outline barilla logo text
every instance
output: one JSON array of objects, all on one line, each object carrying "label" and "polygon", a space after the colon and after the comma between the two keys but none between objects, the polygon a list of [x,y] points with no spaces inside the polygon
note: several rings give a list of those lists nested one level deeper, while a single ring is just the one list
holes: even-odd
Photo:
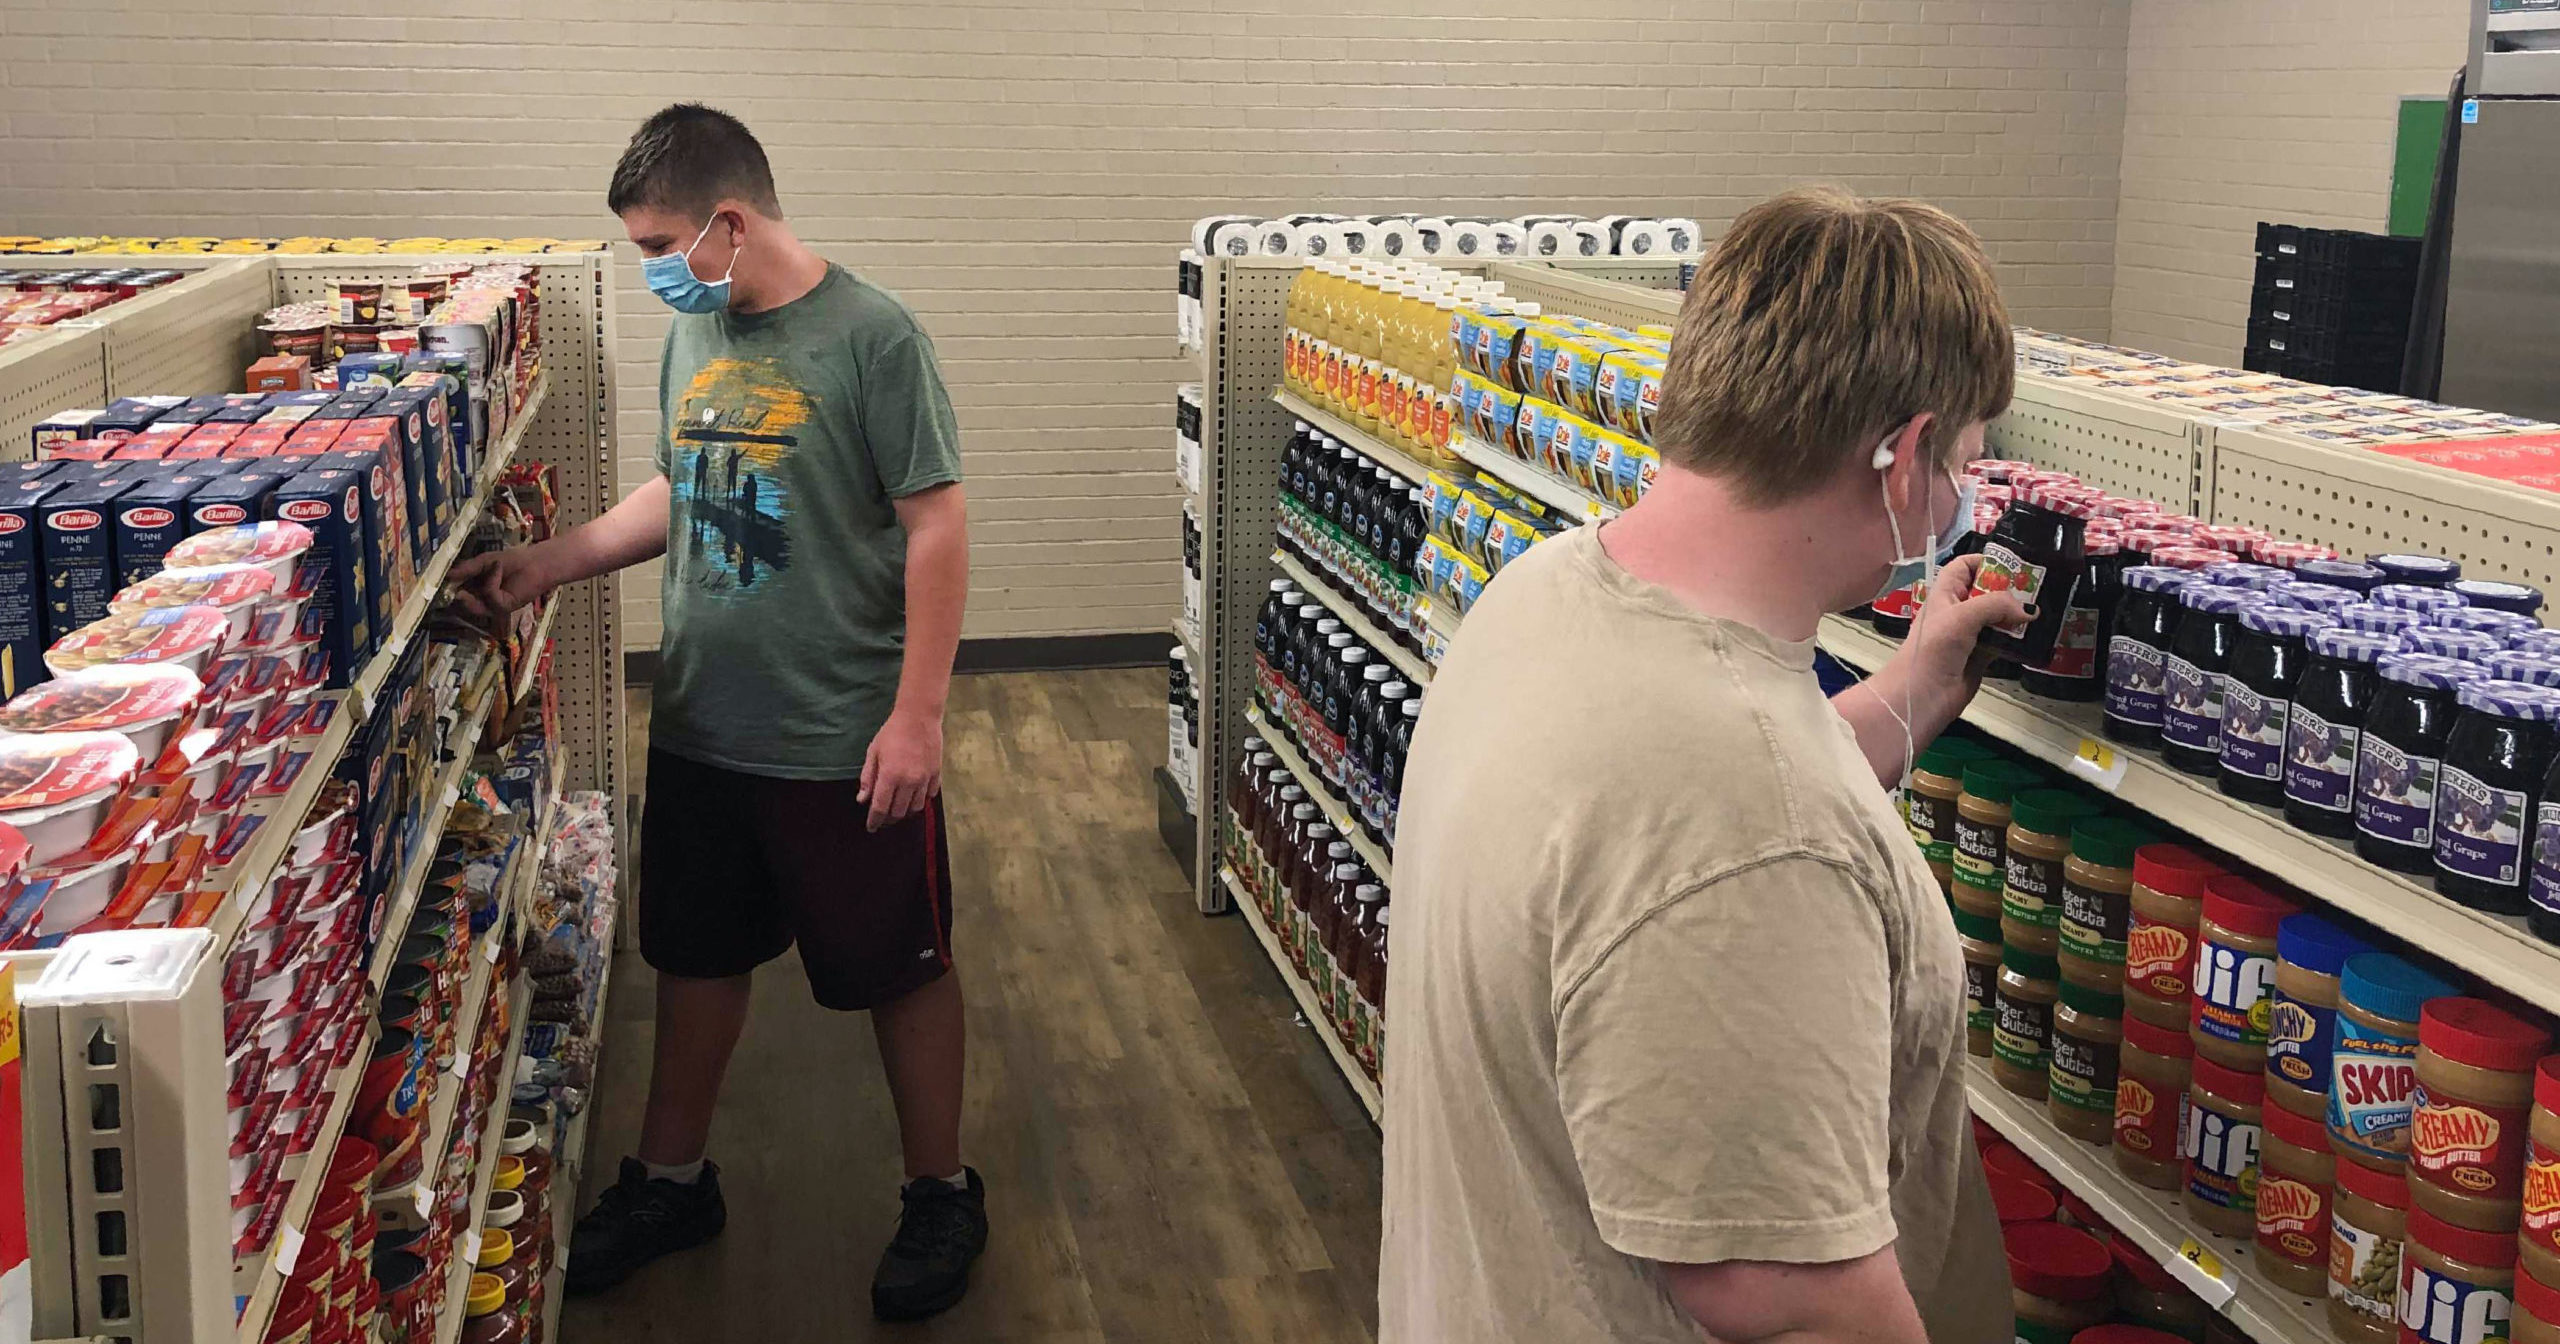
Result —
[{"label": "barilla logo text", "polygon": [[237,504],[218,503],[207,505],[197,510],[197,520],[208,525],[231,525],[245,521],[248,515],[245,507]]},{"label": "barilla logo text", "polygon": [[2475,1108],[2464,1106],[2441,1108],[2421,1105],[2412,1115],[2411,1146],[2413,1155],[2424,1160],[2431,1170],[2442,1165],[2481,1161],[2496,1144],[2501,1127],[2497,1119]]},{"label": "barilla logo text", "polygon": [[2400,1322],[2407,1334],[2424,1344],[2481,1344],[2508,1339],[2512,1304],[2507,1292],[2442,1275],[2411,1257],[2404,1261],[2404,1277],[2398,1300]]},{"label": "barilla logo text", "polygon": [[[2274,1236],[2287,1232],[2300,1232],[2318,1225],[2322,1220],[2324,1202],[2318,1190],[2298,1182],[2281,1178],[2261,1179],[2257,1192],[2256,1213],[2258,1230],[2261,1235]],[[2309,1243],[2305,1237],[2302,1248],[2307,1255]]]},{"label": "barilla logo text", "polygon": [[332,511],[328,502],[323,499],[300,499],[286,502],[279,510],[280,517],[299,522],[322,521],[329,517]]},{"label": "barilla logo text", "polygon": [[28,525],[23,516],[12,513],[0,514],[0,535],[12,534],[22,530]]},{"label": "barilla logo text", "polygon": [[129,527],[143,528],[164,527],[175,521],[176,515],[172,510],[158,507],[146,506],[127,510],[122,516],[122,523]]},{"label": "barilla logo text", "polygon": [[2179,973],[2190,960],[2192,941],[2184,931],[2173,925],[2140,923],[2128,930],[2126,974],[2129,979],[2153,983],[2157,987],[2173,993],[2183,993],[2185,988]]},{"label": "barilla logo text", "polygon": [[98,527],[104,520],[103,515],[96,510],[84,509],[69,509],[47,515],[47,525],[61,531],[79,531]]}]

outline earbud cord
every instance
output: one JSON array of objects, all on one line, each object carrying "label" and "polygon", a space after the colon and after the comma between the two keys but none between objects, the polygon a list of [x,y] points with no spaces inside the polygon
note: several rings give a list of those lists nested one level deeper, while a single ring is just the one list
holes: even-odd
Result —
[{"label": "earbud cord", "polygon": [[[1904,736],[1905,752],[1899,773],[1901,786],[1907,787],[1916,758],[1916,739],[1910,722],[1916,714],[1913,686],[1906,675],[1904,705],[1899,712],[1882,696],[1877,700],[1896,721]],[[1920,601],[1914,605],[1912,624],[1904,642],[1908,647],[1918,639],[1925,616],[1927,593],[1936,573],[1936,538],[1933,532],[1923,562],[1923,576],[1920,589]],[[1884,476],[1879,470],[1879,487],[1894,545],[1894,554],[1897,561],[1907,554]],[[1889,460],[1881,450],[1877,456],[1889,464]],[[1924,495],[1924,521],[1926,517],[1927,502]]]}]

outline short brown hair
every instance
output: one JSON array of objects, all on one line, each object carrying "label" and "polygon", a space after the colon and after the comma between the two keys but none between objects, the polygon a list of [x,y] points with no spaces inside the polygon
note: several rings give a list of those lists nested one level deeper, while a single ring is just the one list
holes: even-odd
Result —
[{"label": "short brown hair", "polygon": [[1656,443],[1665,461],[1730,482],[1755,506],[1781,504],[1817,489],[1853,457],[1863,459],[1886,433],[1923,412],[1935,414],[1922,446],[1932,462],[1942,461],[1962,427],[1998,415],[2010,402],[2014,376],[2011,325],[1987,259],[1971,229],[1944,210],[1913,200],[1866,200],[1834,187],[1795,189],[1745,211],[1702,264],[1684,302],[1666,370]]}]

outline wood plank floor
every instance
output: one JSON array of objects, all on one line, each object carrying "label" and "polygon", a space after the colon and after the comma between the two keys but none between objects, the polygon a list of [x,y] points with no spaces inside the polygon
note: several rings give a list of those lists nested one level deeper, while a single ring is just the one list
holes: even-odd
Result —
[{"label": "wood plank floor", "polygon": [[[609,1296],[569,1302],[562,1330],[567,1342],[961,1340],[1034,1344],[1369,1341],[1374,1337],[1379,1140],[1245,927],[1233,916],[1204,919],[1155,832],[1152,769],[1164,755],[1163,673],[1144,670],[963,676],[955,683],[946,752],[956,899],[955,948],[968,999],[970,1050],[964,1150],[988,1181],[993,1237],[967,1301],[924,1326],[878,1326],[868,1314],[868,1277],[894,1220],[899,1166],[894,1125],[867,1022],[811,1005],[795,959],[758,975],[754,1017],[733,1064],[710,1151],[723,1168],[729,1228],[713,1245],[661,1261]],[[587,1201],[636,1138],[649,1051],[651,980],[635,953],[622,954],[608,1011]]]}]

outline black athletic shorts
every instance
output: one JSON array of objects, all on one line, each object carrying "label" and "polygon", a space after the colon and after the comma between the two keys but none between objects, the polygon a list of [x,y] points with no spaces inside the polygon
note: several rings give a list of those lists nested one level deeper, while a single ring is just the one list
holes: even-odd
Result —
[{"label": "black athletic shorts", "polygon": [[817,1003],[848,1012],[890,1003],[944,975],[951,963],[950,872],[940,797],[923,811],[875,832],[867,830],[868,804],[856,801],[859,780],[804,781],[745,775],[652,749],[648,762],[640,855],[639,934],[643,959],[659,972],[698,979],[743,975],[797,945]]}]

